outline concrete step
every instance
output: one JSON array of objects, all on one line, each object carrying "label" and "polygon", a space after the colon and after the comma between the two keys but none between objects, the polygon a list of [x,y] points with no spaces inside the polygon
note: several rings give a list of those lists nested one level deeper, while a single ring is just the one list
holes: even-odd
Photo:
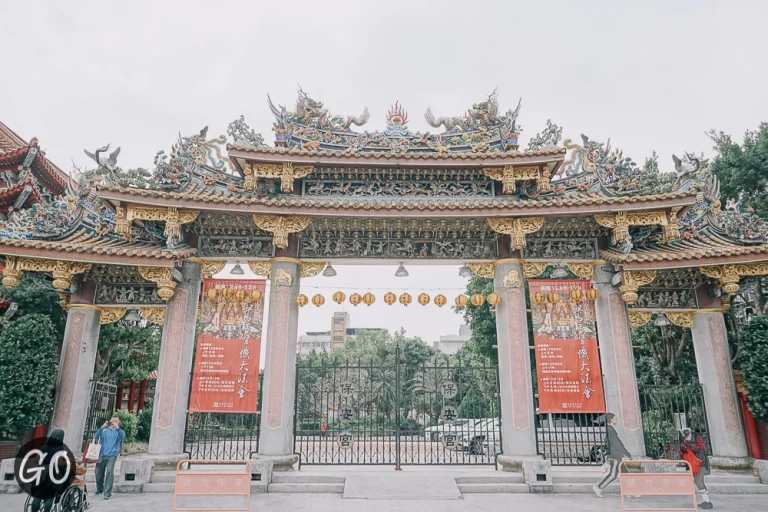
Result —
[{"label": "concrete step", "polygon": [[[553,483],[553,493],[564,493],[587,494],[594,493],[592,488],[598,481],[594,480],[589,483]],[[612,484],[602,490],[604,494],[619,494],[620,489],[618,484]]]},{"label": "concrete step", "polygon": [[529,493],[529,486],[524,483],[461,483],[457,485],[459,490],[462,494],[484,494],[501,493],[508,494]]},{"label": "concrete step", "polygon": [[708,490],[714,494],[734,494],[738,495],[743,494],[768,494],[768,485],[757,483],[733,483],[729,484],[721,483],[707,483]]},{"label": "concrete step", "polygon": [[342,494],[344,491],[344,483],[270,483],[268,489],[268,493],[323,493]]},{"label": "concrete step", "polygon": [[704,477],[706,485],[715,484],[760,484],[760,478],[753,475],[745,474],[711,474]]},{"label": "concrete step", "polygon": [[346,479],[344,476],[322,475],[305,474],[285,472],[273,472],[272,477],[272,483],[318,484],[339,483],[344,484]]},{"label": "concrete step", "polygon": [[176,476],[175,472],[156,472],[151,475],[151,483],[175,483]]},{"label": "concrete step", "polygon": [[148,493],[173,493],[175,488],[175,483],[149,483],[144,485],[143,492]]},{"label": "concrete step", "polygon": [[501,475],[471,476],[456,477],[455,480],[458,485],[467,484],[518,484],[526,482],[522,474],[513,474],[505,473]]}]

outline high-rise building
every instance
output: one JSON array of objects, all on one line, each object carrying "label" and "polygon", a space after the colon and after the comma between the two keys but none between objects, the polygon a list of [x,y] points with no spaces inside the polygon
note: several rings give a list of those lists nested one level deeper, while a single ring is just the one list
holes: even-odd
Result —
[{"label": "high-rise building", "polygon": [[433,343],[433,347],[448,355],[456,354],[459,350],[471,337],[472,333],[470,328],[465,324],[460,326],[458,335],[453,334],[440,336],[440,340]]},{"label": "high-rise building", "polygon": [[346,312],[335,312],[331,320],[331,352],[344,347],[347,339],[347,329],[349,326],[349,314]]}]

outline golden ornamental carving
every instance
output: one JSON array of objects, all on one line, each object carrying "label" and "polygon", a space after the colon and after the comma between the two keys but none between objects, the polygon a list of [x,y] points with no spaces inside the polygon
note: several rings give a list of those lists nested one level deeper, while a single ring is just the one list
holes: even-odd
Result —
[{"label": "golden ornamental carving", "polygon": [[570,271],[575,275],[581,278],[586,279],[592,279],[594,275],[594,268],[593,264],[589,263],[568,263],[567,265]]},{"label": "golden ornamental carving", "polygon": [[139,266],[137,268],[142,278],[148,281],[155,282],[158,287],[157,293],[160,298],[167,301],[173,296],[175,290],[176,284],[172,277],[173,269],[169,267],[151,267]]},{"label": "golden ornamental carving", "polygon": [[[595,215],[594,217],[597,223],[604,227],[612,229],[615,243],[622,243],[626,241],[629,235],[629,226],[659,225],[664,229],[669,226],[666,212],[661,211],[653,212],[642,212],[628,213],[623,211],[610,215]],[[664,232],[669,235],[674,234],[674,230],[668,228]],[[673,238],[679,238],[679,231],[677,236]],[[677,229],[675,222],[674,229]]]},{"label": "golden ornamental carving", "polygon": [[668,320],[673,324],[677,326],[689,328],[693,328],[693,312],[676,312],[666,311],[665,314]]},{"label": "golden ornamental carving", "polygon": [[61,308],[66,309],[69,307],[70,300],[71,294],[63,292],[59,292],[58,294],[60,299],[59,304]]},{"label": "golden ornamental carving", "polygon": [[[129,234],[131,225],[134,220],[159,221],[165,221],[165,226],[164,235],[167,237],[180,237],[181,233],[181,226],[195,221],[201,212],[189,210],[180,211],[175,207],[160,208],[140,207],[131,206],[129,205],[124,215],[120,213],[116,228],[117,233],[124,236]],[[118,208],[118,212],[122,212],[122,208]]]},{"label": "golden ornamental carving", "polygon": [[503,194],[512,194],[516,193],[517,185],[518,181],[532,180],[536,182],[538,192],[548,192],[550,189],[550,173],[549,168],[545,166],[543,170],[535,166],[522,167],[504,166],[505,167],[487,168],[483,168],[483,173],[488,177],[494,180],[502,182],[502,188]]},{"label": "golden ornamental carving", "polygon": [[227,262],[224,260],[201,260],[201,273],[203,278],[208,278],[212,277],[222,271],[226,265]]},{"label": "golden ornamental carving", "polygon": [[33,258],[19,258],[8,256],[6,259],[6,267],[3,272],[3,284],[10,288],[17,286],[22,275],[26,272],[50,272],[53,276],[53,286],[59,292],[63,292],[71,286],[73,277],[88,271],[91,267],[90,263],[75,262],[59,260],[49,260]]},{"label": "golden ornamental carving", "polygon": [[522,281],[518,270],[510,270],[503,279],[503,286],[506,288],[518,288],[522,286]]},{"label": "golden ornamental carving", "polygon": [[125,314],[128,308],[102,308],[100,316],[100,324],[103,325],[114,323],[120,320]]},{"label": "golden ornamental carving", "polygon": [[272,278],[272,279],[276,286],[282,286],[289,287],[292,283],[292,277],[286,270],[282,269],[276,269]]},{"label": "golden ornamental carving", "polygon": [[699,270],[702,274],[710,278],[718,280],[723,291],[732,296],[736,294],[740,288],[739,282],[741,277],[754,276],[763,276],[768,275],[768,263],[764,262],[758,262],[756,263],[750,263],[716,266],[700,267]]},{"label": "golden ornamental carving", "polygon": [[142,315],[147,322],[152,324],[163,325],[165,318],[166,308],[158,307],[142,307],[141,310]]},{"label": "golden ornamental carving", "polygon": [[524,276],[528,279],[535,278],[541,275],[547,269],[548,264],[544,262],[527,262],[523,264],[523,268]]},{"label": "golden ornamental carving", "polygon": [[656,270],[624,270],[623,273],[624,282],[619,288],[622,294],[622,299],[628,304],[634,304],[638,298],[638,291],[639,287],[649,284],[655,280],[656,276]]},{"label": "golden ornamental carving", "polygon": [[300,277],[305,278],[312,277],[318,275],[323,270],[325,266],[325,262],[303,262],[300,266]]},{"label": "golden ornamental carving", "polygon": [[2,284],[7,288],[14,288],[20,284],[20,280],[23,275],[23,271],[17,268],[17,258],[13,256],[6,256],[5,261],[5,267],[2,272],[3,277]]},{"label": "golden ornamental carving", "polygon": [[308,227],[312,219],[309,217],[290,216],[292,217],[258,215],[253,215],[253,220],[257,227],[263,230],[273,234],[273,241],[276,248],[286,248],[288,244],[288,234],[300,232]]},{"label": "golden ornamental carving", "polygon": [[669,222],[665,225],[662,226],[663,234],[663,242],[669,242],[680,238],[680,234],[679,229],[677,223],[677,213],[673,211],[670,214]]},{"label": "golden ornamental carving", "polygon": [[628,314],[630,327],[634,328],[642,326],[648,323],[652,316],[652,312],[644,312],[630,311]]},{"label": "golden ornamental carving", "polygon": [[295,166],[290,162],[285,162],[281,165],[277,164],[266,164],[260,165],[246,164],[244,185],[247,190],[254,190],[257,179],[262,178],[279,178],[281,181],[281,192],[293,192],[294,188],[294,180],[305,177],[314,171],[314,166]]},{"label": "golden ornamental carving", "polygon": [[487,222],[490,228],[495,232],[510,235],[512,248],[516,250],[522,249],[526,244],[525,236],[539,230],[544,225],[545,217],[525,217],[521,218],[487,218]]},{"label": "golden ornamental carving", "polygon": [[252,272],[257,275],[264,277],[270,277],[271,271],[271,262],[267,261],[248,261],[248,265]]},{"label": "golden ornamental carving", "polygon": [[486,278],[494,278],[494,267],[493,263],[486,263],[482,262],[480,263],[467,263],[470,269],[476,276]]}]

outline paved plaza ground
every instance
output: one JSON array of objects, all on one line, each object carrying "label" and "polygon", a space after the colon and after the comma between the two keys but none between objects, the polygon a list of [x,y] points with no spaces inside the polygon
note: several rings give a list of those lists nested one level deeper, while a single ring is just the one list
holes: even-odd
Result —
[{"label": "paved plaza ground", "polygon": [[[250,511],[289,512],[458,512],[609,512],[621,511],[619,496],[606,496],[603,500],[591,495],[536,495],[524,494],[466,495],[463,499],[430,501],[426,500],[372,500],[344,499],[339,495],[317,494],[269,494],[252,496]],[[118,494],[106,502],[100,497],[92,498],[91,512],[155,511],[163,512],[172,510],[173,494]],[[761,495],[745,496],[713,495],[714,509],[723,512],[759,512],[768,511],[768,497]],[[22,511],[26,495],[0,495],[0,512]],[[202,502],[198,502],[202,506],[207,506]]]}]

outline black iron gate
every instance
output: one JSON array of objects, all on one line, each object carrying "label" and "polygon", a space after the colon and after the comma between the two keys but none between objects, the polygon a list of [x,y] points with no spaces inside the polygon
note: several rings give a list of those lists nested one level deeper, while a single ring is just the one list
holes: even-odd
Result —
[{"label": "black iron gate", "polygon": [[116,394],[117,386],[110,383],[98,381],[91,381],[91,388],[90,401],[87,419],[84,431],[83,438],[84,443],[91,440],[100,426],[104,424],[114,414],[116,402]]},{"label": "black iron gate", "polygon": [[681,459],[679,447],[682,438],[682,432],[687,429],[691,430],[695,438],[700,435],[705,440],[708,451],[711,455],[711,444],[709,436],[706,410],[701,385],[664,386],[660,385],[639,386],[640,403],[642,414],[644,437],[647,456],[656,459]]},{"label": "black iron gate", "polygon": [[461,362],[449,363],[440,360],[417,366],[403,364],[398,346],[393,364],[377,364],[361,361],[327,364],[297,364],[294,436],[295,452],[300,455],[300,464],[401,465],[458,464],[495,464],[496,457],[501,451],[501,433],[498,370],[496,366],[468,365]]}]

